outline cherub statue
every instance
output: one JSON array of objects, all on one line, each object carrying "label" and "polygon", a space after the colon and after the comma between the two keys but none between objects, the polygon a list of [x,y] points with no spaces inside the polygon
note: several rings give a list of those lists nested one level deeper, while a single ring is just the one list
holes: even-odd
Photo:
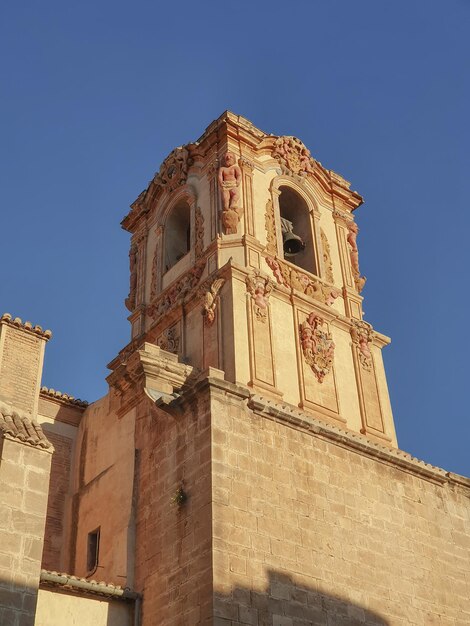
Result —
[{"label": "cherub statue", "polygon": [[215,319],[215,315],[217,302],[217,297],[219,292],[221,288],[225,282],[225,279],[219,278],[214,281],[211,285],[209,290],[205,292],[204,297],[204,304],[203,313],[205,317],[205,321],[208,326],[212,325]]}]

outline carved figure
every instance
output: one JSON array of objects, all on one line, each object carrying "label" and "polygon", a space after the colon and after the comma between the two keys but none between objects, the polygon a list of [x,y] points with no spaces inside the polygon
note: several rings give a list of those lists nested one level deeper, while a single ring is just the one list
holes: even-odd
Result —
[{"label": "carved figure", "polygon": [[323,329],[325,323],[323,319],[312,312],[306,321],[301,324],[299,330],[301,346],[305,360],[309,364],[317,379],[321,384],[332,367],[335,347],[331,334]]},{"label": "carved figure", "polygon": [[357,237],[359,229],[356,223],[350,220],[347,224],[348,231],[347,240],[350,247],[350,256],[353,275],[357,291],[360,293],[365,285],[366,280],[366,276],[361,276],[359,268],[359,258],[357,244]]},{"label": "carved figure", "polygon": [[129,256],[130,278],[130,289],[129,294],[125,301],[125,306],[129,311],[133,311],[135,307],[135,302],[137,283],[137,245],[132,245],[130,249]]},{"label": "carved figure", "polygon": [[350,330],[351,337],[353,342],[356,346],[359,360],[363,368],[370,371],[372,367],[372,354],[370,350],[369,345],[373,338],[373,327],[368,323],[363,321],[355,320]]},{"label": "carved figure", "polygon": [[235,164],[235,156],[232,152],[227,152],[224,157],[224,165],[219,168],[218,179],[222,194],[223,203],[222,222],[225,234],[236,234],[242,211],[239,203],[240,199],[239,188],[242,176],[240,167]]},{"label": "carved figure", "polygon": [[258,320],[264,323],[266,321],[267,317],[269,298],[273,288],[273,282],[267,277],[263,276],[259,270],[254,270],[251,274],[246,277],[246,283],[248,291],[251,295],[254,307],[255,315]]},{"label": "carved figure", "polygon": [[282,267],[276,258],[270,257],[266,257],[266,262],[273,272],[273,276],[274,276],[278,284],[281,284],[289,287],[289,283],[285,276],[283,272],[283,268]]},{"label": "carved figure", "polygon": [[204,306],[203,311],[204,319],[205,323],[209,326],[213,324],[215,317],[217,302],[217,297],[220,290],[225,282],[225,279],[219,278],[214,281],[210,286],[210,290],[205,292],[204,297]]}]

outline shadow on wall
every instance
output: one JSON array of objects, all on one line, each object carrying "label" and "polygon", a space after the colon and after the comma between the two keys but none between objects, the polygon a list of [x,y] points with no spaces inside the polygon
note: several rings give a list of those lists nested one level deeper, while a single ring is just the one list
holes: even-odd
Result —
[{"label": "shadow on wall", "polygon": [[389,622],[377,614],[348,600],[319,591],[313,588],[296,584],[290,576],[274,571],[269,571],[269,583],[265,591],[256,591],[240,587],[234,588],[230,596],[216,593],[214,604],[214,626],[239,626],[243,625],[274,626],[388,626]]},{"label": "shadow on wall", "polygon": [[25,584],[16,583],[12,580],[0,579],[0,626],[19,626],[26,624],[34,623],[34,616],[36,608],[37,598],[37,589]]}]

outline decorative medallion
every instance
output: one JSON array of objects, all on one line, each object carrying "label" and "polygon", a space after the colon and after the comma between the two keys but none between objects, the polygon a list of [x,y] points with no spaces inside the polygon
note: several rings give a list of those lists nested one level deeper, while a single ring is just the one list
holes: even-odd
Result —
[{"label": "decorative medallion", "polygon": [[210,287],[210,290],[205,291],[204,296],[204,303],[203,310],[204,320],[207,326],[211,326],[215,319],[216,310],[218,298],[218,294],[220,290],[225,282],[226,279],[220,278],[213,281]]},{"label": "decorative medallion", "polygon": [[186,182],[187,178],[188,169],[191,164],[191,160],[189,157],[189,152],[186,146],[182,146],[174,149],[162,164],[159,171],[154,180],[155,184],[169,189],[171,192],[175,189]]},{"label": "decorative medallion", "polygon": [[160,348],[166,351],[174,353],[178,353],[180,345],[180,331],[179,324],[170,327],[165,330],[160,337],[157,343]]},{"label": "decorative medallion", "polygon": [[326,235],[322,228],[320,230],[321,238],[323,254],[323,258],[325,274],[326,281],[330,283],[334,283],[333,271],[332,266],[331,255],[329,243]]},{"label": "decorative medallion", "polygon": [[353,320],[350,332],[353,343],[357,348],[357,352],[360,364],[365,370],[370,371],[372,368],[372,354],[369,347],[369,343],[372,341],[374,333],[372,326],[365,321]]},{"label": "decorative medallion", "polygon": [[330,371],[333,364],[335,345],[323,319],[312,312],[306,321],[301,324],[299,331],[302,350],[306,362],[310,366],[318,381],[322,383],[325,377]]},{"label": "decorative medallion", "polygon": [[315,167],[315,161],[311,156],[310,152],[300,140],[291,136],[283,136],[276,139],[273,150],[272,156],[280,162],[283,173],[293,174],[300,176],[306,176],[314,173]]},{"label": "decorative medallion", "polygon": [[259,270],[255,269],[245,279],[248,292],[251,296],[255,314],[257,320],[264,323],[267,318],[269,299],[271,293],[274,285],[270,279],[262,274]]}]

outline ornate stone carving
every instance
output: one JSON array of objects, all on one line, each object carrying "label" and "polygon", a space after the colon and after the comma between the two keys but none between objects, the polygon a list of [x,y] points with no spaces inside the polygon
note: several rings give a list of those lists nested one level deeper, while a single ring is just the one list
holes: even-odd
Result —
[{"label": "ornate stone carving", "polygon": [[328,240],[322,228],[320,231],[321,237],[325,275],[326,280],[330,283],[334,283],[334,279],[332,265],[330,248]]},{"label": "ornate stone carving", "polygon": [[147,313],[152,319],[156,320],[173,308],[182,303],[188,292],[196,286],[203,272],[206,262],[202,260],[193,267],[176,281],[173,285],[168,288],[153,302],[147,308]]},{"label": "ornate stone carving", "polygon": [[175,189],[186,182],[187,178],[188,169],[191,164],[191,160],[189,157],[189,152],[186,146],[184,146],[175,148],[162,164],[159,171],[154,180],[156,185],[168,188],[171,192]]},{"label": "ornate stone carving", "polygon": [[369,343],[372,341],[374,332],[372,326],[367,322],[358,320],[354,320],[350,329],[350,332],[353,343],[357,348],[357,352],[360,364],[365,370],[370,371],[372,368],[372,354],[369,347]]},{"label": "ornate stone carving", "polygon": [[253,303],[255,315],[258,320],[264,323],[267,318],[269,298],[273,288],[273,284],[269,277],[265,276],[258,270],[254,269],[245,279],[248,291],[251,296]]},{"label": "ornate stone carving", "polygon": [[195,254],[197,260],[201,257],[204,250],[204,218],[200,207],[196,207],[195,214]]},{"label": "ornate stone carving", "polygon": [[298,291],[319,300],[330,307],[336,298],[340,295],[340,291],[333,287],[324,283],[319,279],[304,273],[297,269],[292,268],[278,258],[266,257],[266,262],[272,271],[277,283]]},{"label": "ornate stone carving", "polygon": [[219,292],[226,280],[220,277],[219,279],[214,280],[210,287],[210,290],[205,291],[204,296],[204,301],[203,312],[205,324],[209,326],[212,325],[215,319],[218,295]]},{"label": "ornate stone carving", "polygon": [[222,195],[223,205],[223,209],[221,213],[221,219],[225,234],[237,234],[238,225],[243,211],[240,205],[240,185],[242,176],[240,168],[236,163],[234,154],[228,151],[224,157],[224,165],[219,168],[218,180]]},{"label": "ornate stone carving", "polygon": [[266,204],[265,217],[265,224],[267,240],[266,250],[269,254],[276,255],[277,251],[277,241],[275,219],[275,215],[273,203],[271,199],[269,199]]},{"label": "ornate stone carving", "polygon": [[349,221],[347,224],[348,232],[347,241],[350,247],[350,256],[353,275],[356,288],[360,294],[366,282],[366,276],[361,276],[359,268],[358,251],[356,240],[359,230],[357,224],[353,221]]},{"label": "ornate stone carving", "polygon": [[304,177],[314,172],[315,168],[315,161],[311,156],[310,152],[300,140],[291,136],[282,136],[275,141],[272,156],[280,162],[283,173],[292,174]]},{"label": "ornate stone carving", "polygon": [[241,156],[238,162],[240,167],[251,171],[254,169],[255,165],[253,162],[244,156]]},{"label": "ornate stone carving", "polygon": [[162,349],[166,351],[174,353],[178,353],[180,345],[180,329],[179,324],[177,324],[168,328],[163,332],[158,341],[158,346]]},{"label": "ornate stone carving", "polygon": [[305,359],[307,363],[311,368],[319,382],[322,383],[325,377],[331,369],[333,361],[335,345],[329,332],[325,328],[325,323],[323,319],[312,312],[306,321],[301,324],[299,330],[301,347]]},{"label": "ornate stone carving", "polygon": [[134,310],[135,306],[137,283],[137,262],[138,248],[136,244],[132,244],[129,253],[130,282],[130,287],[129,294],[125,301],[125,305],[128,310],[132,312]]}]

